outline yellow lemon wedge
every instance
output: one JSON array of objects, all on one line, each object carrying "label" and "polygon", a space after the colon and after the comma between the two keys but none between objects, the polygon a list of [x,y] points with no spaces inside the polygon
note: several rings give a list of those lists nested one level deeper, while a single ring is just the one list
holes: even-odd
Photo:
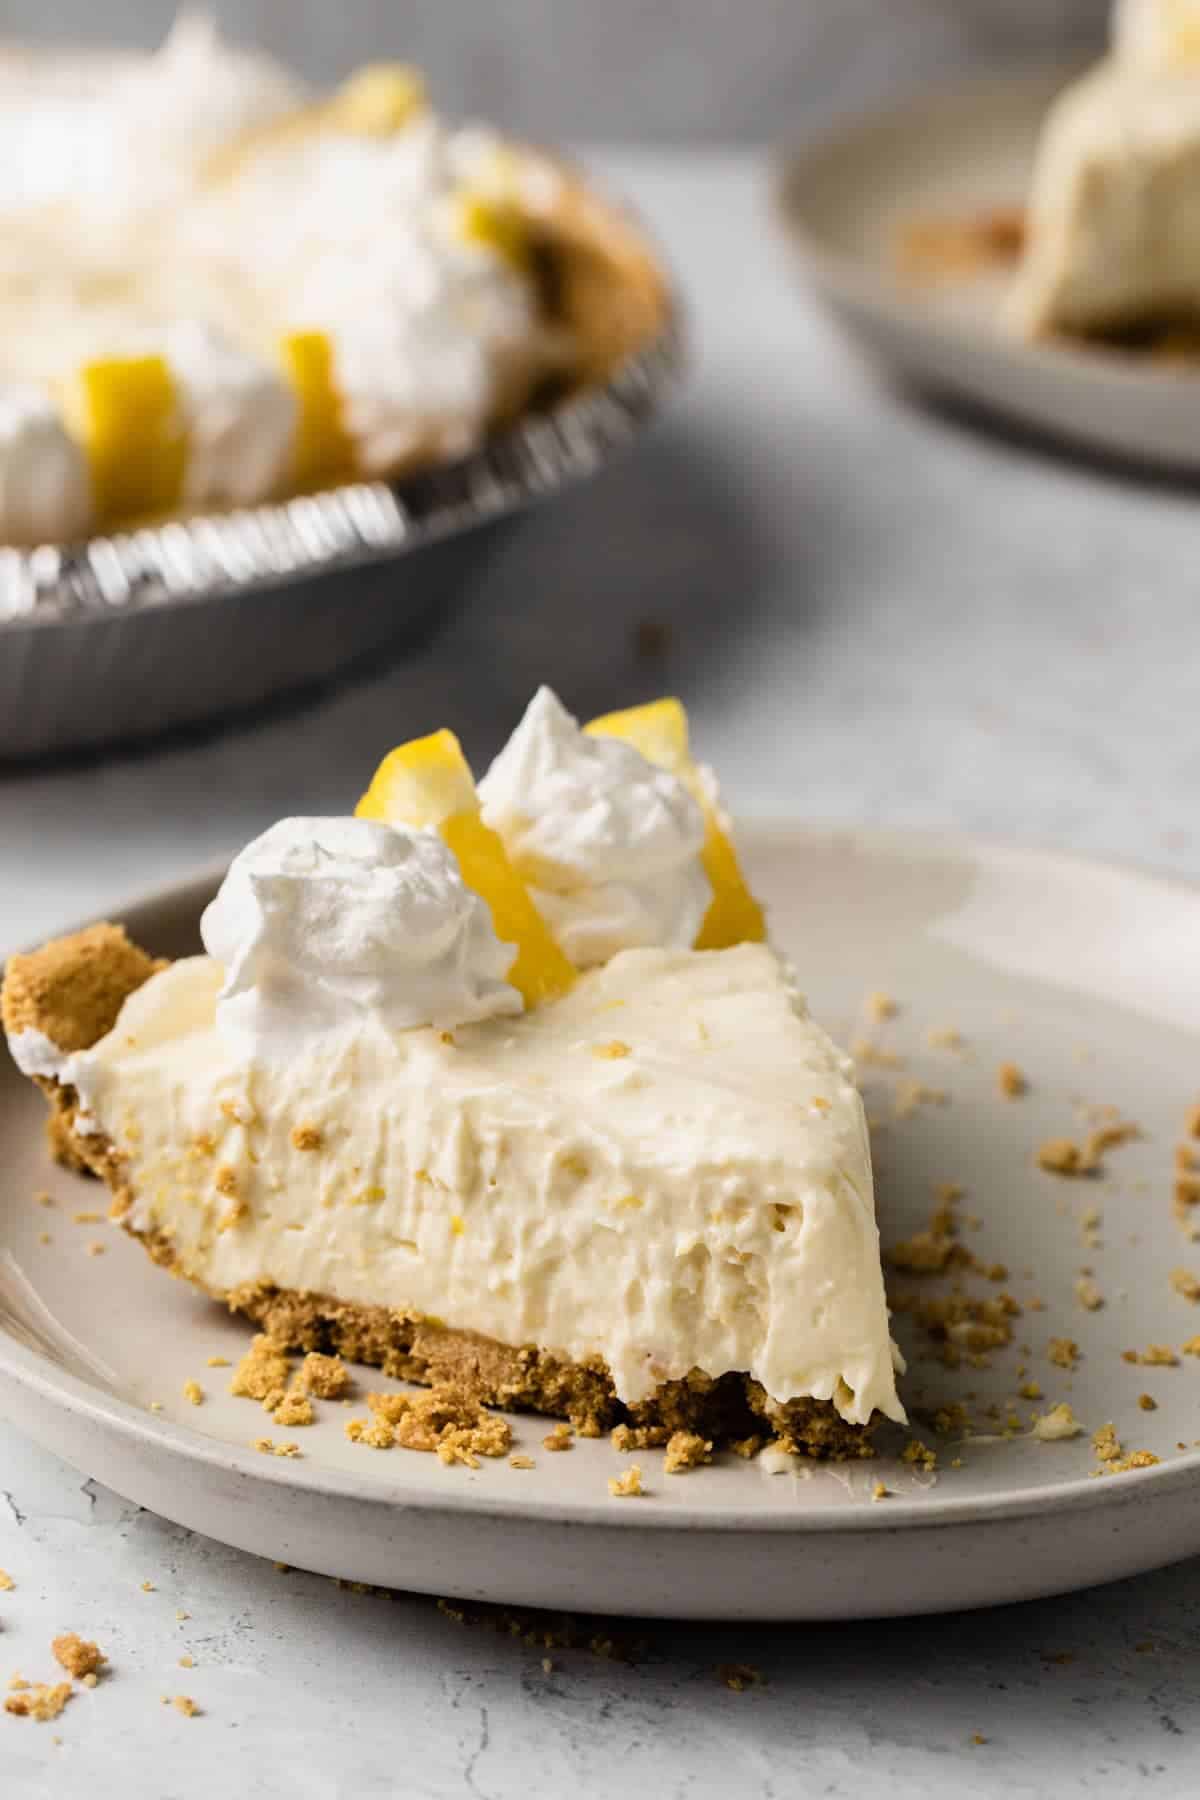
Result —
[{"label": "yellow lemon wedge", "polygon": [[518,271],[526,266],[529,254],[528,233],[523,215],[515,201],[464,190],[457,195],[457,220],[459,233],[465,242],[480,245],[493,251]]},{"label": "yellow lemon wedge", "polygon": [[297,331],[284,336],[279,349],[284,372],[299,405],[289,484],[298,489],[311,489],[338,478],[351,475],[355,468],[354,447],[343,420],[341,399],[335,382],[333,345],[327,334],[320,331]]},{"label": "yellow lemon wedge", "polygon": [[751,894],[741,870],[736,849],[690,751],[687,714],[681,702],[674,698],[665,698],[646,705],[604,715],[584,727],[590,735],[615,737],[629,743],[652,763],[676,775],[686,785],[704,812],[707,835],[701,858],[713,890],[713,897],[696,940],[696,949],[721,949],[743,942],[762,942],[767,934],[763,909]]},{"label": "yellow lemon wedge", "polygon": [[169,365],[161,355],[99,358],[82,366],[65,398],[65,411],[86,453],[97,514],[105,523],[169,510],[178,504],[182,494],[187,452],[186,434],[179,399]]},{"label": "yellow lemon wedge", "polygon": [[427,91],[421,74],[409,65],[396,62],[367,65],[348,79],[329,102],[326,118],[339,128],[356,135],[384,137],[402,129],[427,106]]},{"label": "yellow lemon wedge", "polygon": [[524,883],[511,864],[501,838],[484,823],[471,770],[454,733],[444,730],[400,746],[384,758],[356,809],[356,816],[380,822],[436,830],[457,858],[464,881],[489,904],[497,937],[518,947],[508,978],[530,1007],[567,992],[576,977],[573,966],[558,947]]}]

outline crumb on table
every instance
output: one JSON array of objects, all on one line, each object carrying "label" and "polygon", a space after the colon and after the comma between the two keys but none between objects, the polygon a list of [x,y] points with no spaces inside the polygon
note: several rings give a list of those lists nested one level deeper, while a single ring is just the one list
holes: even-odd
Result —
[{"label": "crumb on table", "polygon": [[107,1659],[96,1643],[84,1639],[76,1633],[69,1632],[52,1639],[51,1649],[54,1658],[69,1675],[81,1680],[89,1676],[97,1675]]},{"label": "crumb on table", "polygon": [[640,1465],[633,1464],[622,1474],[608,1480],[608,1492],[614,1497],[639,1497],[644,1495],[645,1491],[642,1485]]}]

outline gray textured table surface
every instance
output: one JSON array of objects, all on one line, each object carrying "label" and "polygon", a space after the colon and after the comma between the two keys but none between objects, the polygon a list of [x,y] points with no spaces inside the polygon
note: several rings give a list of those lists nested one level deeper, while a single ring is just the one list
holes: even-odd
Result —
[{"label": "gray textured table surface", "polygon": [[[446,719],[484,756],[539,678],[588,711],[669,686],[689,700],[698,739],[742,812],[956,827],[1115,855],[1198,876],[1193,493],[1078,465],[905,404],[858,364],[796,289],[768,227],[761,167],[746,158],[627,153],[598,159],[652,217],[693,297],[701,364],[692,395],[651,447],[521,528],[447,637],[413,661],[296,714],[148,757],[0,777],[0,945],[24,941],[230,849],[282,811],[344,808],[380,751]],[[557,1798],[565,1793],[693,1796],[1082,1794],[1101,1776],[1118,1792],[1191,1793],[1200,1701],[1192,1674],[1200,1641],[1200,1568],[1191,1565],[1069,1600],[942,1622],[795,1629],[646,1627],[646,1656],[630,1668],[578,1651],[544,1652],[443,1617],[424,1599],[366,1597],[247,1558],[141,1513],[0,1429],[0,1563],[19,1583],[0,1599],[0,1674],[44,1672],[51,1632],[84,1626],[108,1648],[117,1673],[48,1728],[0,1716],[0,1793],[193,1800],[209,1794]],[[720,1685],[717,1665],[742,1660],[761,1668],[767,1685],[739,1695]],[[638,660],[635,628],[647,620],[668,628],[660,661]],[[189,1721],[158,1702],[183,1688],[205,1711]]]}]

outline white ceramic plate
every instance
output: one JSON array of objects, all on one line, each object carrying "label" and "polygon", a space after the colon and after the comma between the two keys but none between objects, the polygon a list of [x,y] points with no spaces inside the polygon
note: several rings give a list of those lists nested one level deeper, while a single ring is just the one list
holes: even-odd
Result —
[{"label": "white ceramic plate", "polygon": [[[903,1007],[895,1021],[870,1029],[904,1067],[863,1066],[870,1110],[889,1115],[899,1083],[917,1078],[949,1096],[879,1130],[879,1205],[885,1242],[910,1232],[926,1219],[936,1183],[963,1182],[970,1249],[1009,1266],[1006,1285],[1024,1306],[1013,1345],[985,1369],[947,1370],[922,1354],[903,1317],[897,1333],[914,1356],[905,1394],[931,1406],[967,1396],[1007,1411],[1021,1379],[1039,1381],[1048,1403],[1067,1399],[1090,1430],[1112,1420],[1125,1447],[1156,1452],[1160,1466],[1100,1479],[1088,1434],[1069,1442],[921,1437],[939,1449],[936,1479],[897,1459],[906,1434],[888,1432],[875,1462],[774,1474],[731,1456],[685,1476],[664,1476],[659,1452],[640,1455],[647,1497],[612,1500],[606,1479],[627,1465],[607,1441],[580,1442],[565,1456],[542,1453],[543,1421],[515,1418],[516,1448],[535,1456],[535,1470],[445,1468],[430,1456],[355,1447],[343,1436],[348,1410],[327,1403],[315,1428],[281,1433],[251,1401],[231,1399],[209,1356],[241,1354],[250,1329],[159,1272],[119,1230],[72,1217],[104,1205],[96,1186],[52,1168],[45,1153],[41,1098],[6,1065],[0,1079],[0,1411],[70,1462],[167,1517],[266,1557],[370,1583],[516,1603],[630,1614],[801,1619],[932,1611],[1030,1597],[1130,1574],[1200,1550],[1200,1359],[1165,1368],[1130,1366],[1122,1349],[1183,1341],[1200,1329],[1200,1311],[1170,1289],[1170,1270],[1200,1261],[1171,1212],[1173,1146],[1200,1085],[1200,897],[1186,887],[1053,855],[908,835],[758,829],[745,835],[750,872],[821,1016],[846,1038],[861,1030],[863,993],[887,989]],[[1116,1104],[1146,1135],[1109,1155],[1104,1178],[1067,1182],[1034,1168],[1032,1150],[1045,1137],[1079,1132],[1079,1101]],[[194,947],[197,916],[212,879],[155,895],[123,911],[133,933],[169,955]],[[1001,1100],[994,1070],[1011,1058],[1030,1076],[1026,1099]],[[1076,1338],[1084,1356],[1072,1374],[1047,1361],[1050,1335]],[[271,1459],[249,1448],[259,1434],[300,1442],[302,1460]],[[1072,1289],[1086,1264],[1107,1303],[1085,1312]],[[1096,1208],[1104,1247],[1084,1248],[1082,1216]],[[926,1041],[951,1026],[963,1035],[959,1051]],[[207,1390],[200,1408],[182,1398],[189,1378]],[[1017,1400],[1023,1425],[1039,1406]],[[972,1291],[1001,1291],[972,1276]],[[893,1496],[871,1500],[880,1479]]]},{"label": "white ceramic plate", "polygon": [[815,289],[850,331],[895,371],[920,385],[964,399],[1016,422],[1102,452],[1176,469],[1200,469],[1200,368],[1157,364],[1132,354],[1060,344],[1031,347],[1005,334],[998,322],[1007,276],[916,283],[897,274],[897,235],[914,221],[977,215],[993,206],[1021,206],[1026,196],[1038,130],[1053,96],[1077,69],[1061,70],[976,84],[885,111],[780,158],[776,191],[779,215]]}]

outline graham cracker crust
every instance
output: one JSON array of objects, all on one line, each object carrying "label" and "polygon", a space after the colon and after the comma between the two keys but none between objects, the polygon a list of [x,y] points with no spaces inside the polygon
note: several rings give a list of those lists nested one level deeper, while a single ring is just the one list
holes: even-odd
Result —
[{"label": "graham cracker crust", "polygon": [[[103,1134],[76,1132],[77,1097],[73,1089],[47,1077],[35,1077],[51,1106],[50,1143],[58,1161],[102,1178],[113,1193],[112,1215],[142,1243],[152,1261],[250,1320],[280,1349],[327,1353],[379,1368],[392,1377],[429,1386],[452,1386],[482,1403],[569,1420],[581,1435],[594,1435],[624,1424],[646,1443],[663,1443],[676,1432],[692,1433],[715,1443],[738,1444],[774,1437],[780,1448],[813,1457],[844,1459],[870,1455],[871,1425],[846,1424],[831,1402],[800,1398],[779,1405],[745,1372],[712,1377],[696,1369],[683,1379],[663,1383],[644,1403],[628,1407],[617,1398],[609,1371],[599,1357],[576,1363],[535,1345],[510,1345],[404,1308],[344,1302],[332,1296],[253,1283],[225,1292],[213,1291],[183,1268],[169,1235],[161,1231],[135,1232],[127,1221],[131,1200],[122,1155]],[[110,1030],[125,998],[164,965],[130,942],[119,925],[101,924],[8,961],[0,993],[0,1018],[9,1034],[36,1028],[65,1050],[84,1049]]]}]

